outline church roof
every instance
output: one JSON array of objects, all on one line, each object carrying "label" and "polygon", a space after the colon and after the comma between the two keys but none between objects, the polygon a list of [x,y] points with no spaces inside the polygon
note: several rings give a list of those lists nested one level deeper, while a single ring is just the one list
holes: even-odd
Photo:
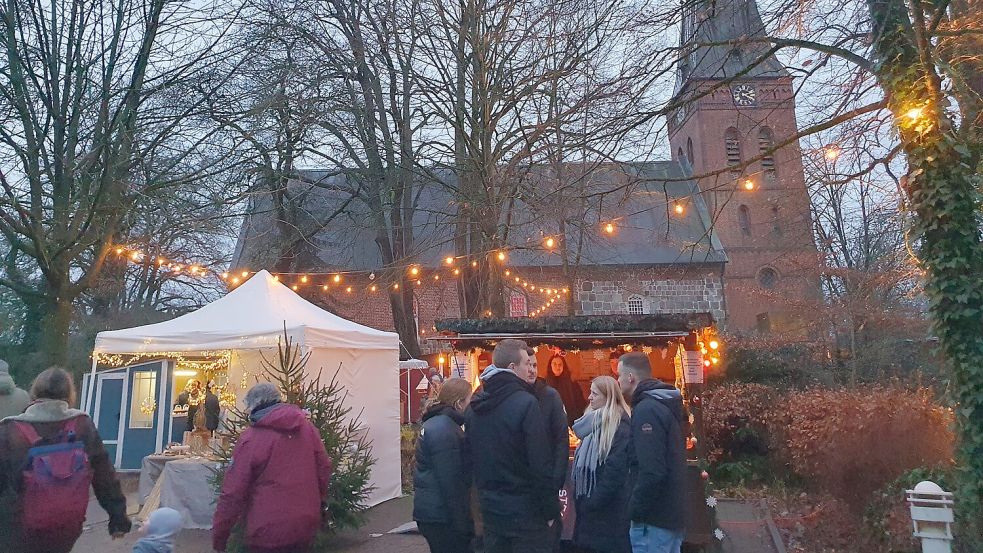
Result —
[{"label": "church roof", "polygon": [[[528,170],[528,185],[522,185],[513,205],[508,233],[509,265],[515,267],[557,266],[562,263],[560,256],[543,248],[544,236],[559,236],[559,221],[564,220],[570,249],[585,227],[581,265],[643,265],[724,263],[727,257],[713,232],[709,213],[689,172],[675,161],[638,163],[609,163],[595,167],[578,179],[582,184],[561,184],[536,169]],[[291,224],[309,237],[297,251],[292,271],[374,271],[384,267],[371,222],[371,213],[363,201],[346,202],[349,194],[309,184],[316,181],[339,189],[346,177],[309,169],[287,186],[298,199]],[[436,179],[419,179],[416,211],[411,225],[415,243],[404,262],[439,267],[444,257],[454,254],[457,205],[452,191],[457,181],[451,171],[435,171]],[[250,268],[272,267],[282,246],[268,192],[255,195],[240,233],[232,266]],[[612,236],[599,231],[601,224],[612,220],[617,228]],[[672,212],[676,201],[685,207],[683,216]],[[345,208],[327,223],[328,215]],[[578,165],[570,164],[570,173],[576,173]]]},{"label": "church roof", "polygon": [[734,78],[742,79],[788,77],[789,73],[773,54],[751,68],[747,67],[769,52],[770,45],[766,42],[749,40],[767,36],[756,2],[752,0],[690,0],[684,4],[684,13],[680,38],[681,53],[678,62],[676,93],[680,92],[692,80],[718,80]]}]

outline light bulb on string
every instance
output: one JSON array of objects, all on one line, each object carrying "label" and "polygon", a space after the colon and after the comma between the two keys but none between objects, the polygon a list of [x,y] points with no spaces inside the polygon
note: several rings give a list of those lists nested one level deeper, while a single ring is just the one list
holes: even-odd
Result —
[{"label": "light bulb on string", "polygon": [[238,277],[233,277],[232,282],[233,284],[237,284],[240,282],[240,278]]},{"label": "light bulb on string", "polygon": [[458,275],[460,274],[460,270],[456,268],[455,268],[453,272],[454,275]]},{"label": "light bulb on string", "polygon": [[674,210],[676,214],[680,215],[684,214],[685,210],[684,206],[679,201],[675,201],[674,204]]},{"label": "light bulb on string", "polygon": [[744,181],[743,185],[746,191],[753,191],[755,188],[755,184],[753,180],[749,178]]},{"label": "light bulb on string", "polygon": [[410,269],[410,273],[412,276],[416,276],[418,275],[420,271],[419,268],[414,266]]},{"label": "light bulb on string", "polygon": [[249,271],[242,271],[241,276],[243,277],[241,278],[245,278],[249,275]]},{"label": "light bulb on string", "polygon": [[336,283],[340,283],[341,281],[341,275],[339,274],[335,274],[332,280]]},{"label": "light bulb on string", "polygon": [[445,263],[448,265],[453,265],[454,263],[454,258],[451,256],[447,256],[445,259]]},{"label": "light bulb on string", "polygon": [[221,274],[221,278],[224,279],[228,279],[229,275],[229,273],[228,272],[224,272]]},{"label": "light bulb on string", "polygon": [[117,247],[115,251],[116,255],[120,255],[124,252],[124,248],[120,247]]},{"label": "light bulb on string", "polygon": [[501,251],[500,250],[497,254],[497,258],[498,260],[503,262],[506,260],[506,256],[505,252]]},{"label": "light bulb on string", "polygon": [[552,250],[555,246],[556,242],[554,238],[552,237],[547,237],[544,242],[545,247],[548,249]]},{"label": "light bulb on string", "polygon": [[351,293],[352,292],[352,288],[353,287],[349,286],[345,288],[347,293]]},{"label": "light bulb on string", "polygon": [[377,291],[377,286],[373,284],[373,285],[370,286],[370,291],[373,292]]},{"label": "light bulb on string", "polygon": [[303,283],[307,283],[308,281],[308,277],[305,275],[301,277],[301,282]]},{"label": "light bulb on string", "polygon": [[613,223],[609,222],[604,225],[604,231],[608,234],[614,234],[615,230],[615,227]]},{"label": "light bulb on string", "polygon": [[475,268],[478,267],[478,262],[476,260],[471,262],[471,266]]}]

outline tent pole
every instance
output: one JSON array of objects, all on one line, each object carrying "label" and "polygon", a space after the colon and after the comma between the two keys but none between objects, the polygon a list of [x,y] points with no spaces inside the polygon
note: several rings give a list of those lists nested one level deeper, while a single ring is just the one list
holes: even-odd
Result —
[{"label": "tent pole", "polygon": [[89,404],[92,398],[96,383],[97,356],[95,352],[92,353],[92,362],[89,385],[88,385],[86,390],[85,405],[81,406],[83,411],[89,412]]}]

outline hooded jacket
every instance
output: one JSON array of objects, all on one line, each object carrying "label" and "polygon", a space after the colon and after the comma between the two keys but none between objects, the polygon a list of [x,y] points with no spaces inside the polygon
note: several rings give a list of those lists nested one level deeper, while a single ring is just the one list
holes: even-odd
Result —
[{"label": "hooded jacket", "polygon": [[26,391],[17,387],[14,382],[7,369],[5,362],[0,361],[0,420],[10,416],[18,415],[24,412],[30,403],[30,396]]},{"label": "hooded jacket", "polygon": [[448,524],[452,526],[454,531],[469,535],[473,533],[469,498],[471,482],[471,468],[465,445],[464,431],[461,427],[465,420],[464,415],[451,406],[436,404],[424,414],[422,427],[416,446],[414,484],[413,519],[419,522]]},{"label": "hooded jacket", "polygon": [[254,411],[251,417],[253,424],[242,432],[233,452],[232,461],[226,471],[213,522],[213,548],[224,552],[233,525],[244,517],[246,546],[262,549],[272,549],[288,547],[310,547],[321,524],[320,501],[327,495],[332,469],[332,465],[316,428],[309,422],[301,409],[290,404],[277,404]]},{"label": "hooded jacket", "polygon": [[681,394],[676,388],[655,379],[645,379],[638,384],[632,398],[630,464],[635,480],[629,504],[629,512],[631,521],[671,530],[685,529],[686,520],[685,511],[685,445],[682,431],[684,416]]},{"label": "hooded jacket", "polygon": [[164,507],[155,511],[149,517],[146,529],[146,535],[135,543],[132,553],[173,553],[174,537],[180,530],[183,524],[182,514],[173,509]]},{"label": "hooded jacket", "polygon": [[[0,551],[16,553],[23,544],[23,539],[19,538],[21,530],[16,522],[19,518],[21,486],[21,471],[31,447],[15,427],[14,421],[29,422],[44,441],[58,436],[67,420],[76,419],[75,426],[78,438],[83,442],[92,474],[92,486],[99,504],[109,515],[109,532],[128,532],[132,526],[126,515],[126,501],[112,464],[92,420],[83,412],[69,407],[65,401],[43,399],[33,402],[23,414],[6,418],[0,425],[0,497],[8,498],[11,492],[16,498],[13,505],[14,513],[6,520],[0,520]],[[82,532],[82,527],[66,529],[66,533],[51,538],[62,543],[74,543]],[[58,546],[52,545],[51,551],[58,550]],[[9,538],[11,543],[3,542]]]},{"label": "hooded jacket", "polygon": [[543,414],[530,386],[511,371],[491,366],[482,373],[483,389],[471,401],[471,415],[466,425],[466,438],[473,463],[475,482],[485,528],[507,535],[508,531],[538,530],[547,528],[547,522],[556,518],[560,511],[558,495],[552,479],[552,451],[547,437]]}]

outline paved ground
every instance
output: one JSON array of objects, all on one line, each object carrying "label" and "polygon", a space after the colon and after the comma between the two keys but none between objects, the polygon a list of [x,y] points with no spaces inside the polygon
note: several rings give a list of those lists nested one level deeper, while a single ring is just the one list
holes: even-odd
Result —
[{"label": "paved ground", "polygon": [[[386,532],[410,520],[412,511],[412,496],[388,501],[369,510],[367,524],[356,531],[339,533],[327,551],[343,553],[389,553],[398,551],[408,553],[425,553],[429,551],[423,538],[417,534],[403,535],[391,535]],[[107,532],[107,517],[94,500],[90,504],[86,528],[72,553],[130,553],[134,544],[139,537],[136,531],[119,540],[111,540]],[[210,532],[205,530],[188,530],[181,533],[176,541],[175,553],[211,553]],[[130,513],[137,513],[136,505],[130,504]],[[136,495],[130,494],[132,504]]]},{"label": "paved ground", "polygon": [[[326,551],[342,553],[429,553],[425,541],[419,534],[388,534],[389,531],[411,520],[412,506],[412,496],[387,501],[369,510],[366,525],[360,529],[339,534]],[[726,536],[723,545],[723,553],[786,553],[777,536],[769,527],[770,515],[760,503],[721,499],[718,508],[718,521]],[[72,553],[130,553],[139,535],[135,532],[120,540],[112,541],[107,533],[106,516],[93,499],[90,505],[87,527]],[[183,532],[176,541],[176,553],[212,553],[209,531],[204,530],[188,530]],[[136,514],[135,494],[130,494],[130,512]]]}]

